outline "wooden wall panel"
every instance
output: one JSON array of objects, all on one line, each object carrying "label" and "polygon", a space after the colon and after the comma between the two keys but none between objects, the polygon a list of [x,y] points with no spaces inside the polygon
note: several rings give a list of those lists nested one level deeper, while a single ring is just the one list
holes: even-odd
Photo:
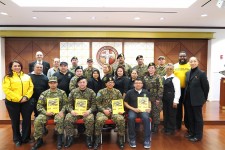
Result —
[{"label": "wooden wall panel", "polygon": [[154,42],[154,54],[156,64],[157,62],[157,58],[161,55],[166,56],[167,63],[171,62],[172,63],[178,63],[178,53],[183,50],[187,51],[188,58],[192,56],[196,56],[199,60],[199,67],[206,72],[207,68],[207,58],[208,40],[182,39],[91,39],[55,38],[6,38],[6,42],[5,46],[6,52],[6,64],[8,64],[11,60],[16,59],[21,60],[24,66],[24,72],[28,73],[28,64],[35,60],[35,53],[38,51],[42,51],[44,55],[44,60],[49,62],[52,66],[52,61],[54,57],[59,57],[60,53],[59,51],[60,47],[60,42],[93,42],[110,41],[114,42],[118,41],[123,42]]}]

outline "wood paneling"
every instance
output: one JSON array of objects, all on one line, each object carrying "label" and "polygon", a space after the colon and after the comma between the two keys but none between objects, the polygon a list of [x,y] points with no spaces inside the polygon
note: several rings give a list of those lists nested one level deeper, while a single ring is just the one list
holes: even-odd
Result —
[{"label": "wood paneling", "polygon": [[122,42],[154,42],[154,52],[156,64],[158,56],[162,55],[166,56],[167,63],[171,62],[172,63],[178,63],[178,53],[184,49],[187,53],[188,57],[195,56],[199,59],[199,67],[206,72],[207,68],[207,58],[208,40],[188,39],[98,39],[64,38],[6,38],[5,51],[6,49],[6,65],[12,60],[17,59],[23,62],[24,68],[24,72],[28,73],[28,64],[35,60],[35,53],[38,51],[42,51],[44,55],[44,60],[49,62],[52,66],[52,61],[54,57],[59,57],[60,42],[99,42],[103,41]]}]

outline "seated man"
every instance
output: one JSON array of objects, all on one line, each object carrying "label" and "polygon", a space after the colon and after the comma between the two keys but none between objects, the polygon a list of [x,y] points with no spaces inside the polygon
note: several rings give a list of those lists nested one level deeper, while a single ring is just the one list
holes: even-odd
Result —
[{"label": "seated man", "polygon": [[[97,111],[96,110],[96,104],[95,100],[96,96],[95,92],[91,89],[87,88],[87,79],[83,76],[82,76],[77,79],[78,87],[78,88],[73,89],[70,93],[68,99],[69,101],[68,110],[66,111],[71,112],[67,114],[65,118],[65,127],[66,135],[67,135],[65,147],[67,148],[71,146],[73,142],[73,137],[75,133],[74,124],[75,121],[81,118],[83,118],[86,130],[85,129],[86,137],[86,143],[89,149],[90,148],[92,147],[92,138],[94,130],[94,117],[93,112]],[[87,107],[86,111],[81,114],[74,109],[74,108],[77,104],[77,99],[87,100]]]},{"label": "seated man", "polygon": [[119,140],[119,144],[120,148],[123,148],[124,146],[124,142],[123,142],[125,131],[125,120],[122,114],[111,114],[112,112],[111,113],[112,100],[116,100],[121,99],[123,98],[119,90],[113,88],[115,84],[112,76],[108,76],[105,80],[106,88],[103,89],[99,91],[97,95],[96,100],[97,107],[99,112],[97,113],[95,127],[95,138],[94,149],[97,149],[100,142],[100,139],[101,131],[105,122],[108,118],[112,118],[113,122],[114,121],[118,128]]},{"label": "seated man", "polygon": [[[133,148],[136,147],[136,141],[135,124],[135,120],[137,116],[141,117],[142,121],[144,125],[144,148],[150,148],[150,136],[151,138],[150,129],[150,123],[149,118],[150,106],[147,107],[149,108],[144,111],[141,111],[138,107],[138,97],[147,97],[149,101],[150,95],[150,94],[147,90],[143,89],[143,82],[140,78],[136,78],[134,82],[134,89],[129,90],[126,95],[124,100],[124,104],[128,109],[128,126],[130,146],[131,147]],[[150,102],[149,103],[150,105]]]},{"label": "seated man", "polygon": [[[35,119],[34,124],[34,130],[35,128],[34,135],[34,139],[37,141],[32,148],[32,150],[36,150],[37,149],[43,145],[43,141],[42,136],[43,138],[43,131],[42,133],[45,123],[46,125],[47,120],[52,118],[56,124],[55,130],[56,130],[58,134],[57,137],[57,148],[60,149],[62,148],[62,140],[64,128],[64,119],[66,108],[68,101],[65,91],[61,90],[57,88],[57,77],[53,76],[49,78],[48,85],[51,88],[41,93],[37,105],[37,109],[39,113],[38,117]],[[55,107],[59,113],[57,113],[53,112],[53,107],[49,107],[50,104]],[[56,107],[58,104],[58,108]],[[47,108],[48,105],[48,110]]]}]

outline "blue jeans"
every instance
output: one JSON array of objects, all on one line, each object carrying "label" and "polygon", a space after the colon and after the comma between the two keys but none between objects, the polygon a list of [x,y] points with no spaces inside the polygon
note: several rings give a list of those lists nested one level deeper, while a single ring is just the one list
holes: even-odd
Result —
[{"label": "blue jeans", "polygon": [[137,117],[137,116],[141,118],[144,125],[144,141],[150,141],[151,132],[150,127],[149,113],[145,112],[137,113],[131,110],[129,110],[128,115],[128,123],[129,139],[132,140],[136,140],[135,125],[135,120]]}]

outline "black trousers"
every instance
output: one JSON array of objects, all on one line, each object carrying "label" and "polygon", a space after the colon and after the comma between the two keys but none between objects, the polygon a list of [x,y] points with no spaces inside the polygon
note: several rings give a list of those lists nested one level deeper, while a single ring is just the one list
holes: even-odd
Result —
[{"label": "black trousers", "polygon": [[[176,128],[179,129],[181,128],[183,116],[183,108],[184,96],[185,88],[181,88],[181,95],[179,100],[179,104],[177,106],[176,122]],[[189,130],[189,124],[187,114],[186,107],[184,103],[184,123],[185,127]]]},{"label": "black trousers", "polygon": [[[9,116],[11,120],[12,127],[13,133],[13,141],[16,142],[20,141],[21,142],[25,142],[25,141],[30,139],[31,129],[31,116],[33,109],[33,104],[31,100],[28,101],[23,103],[19,103],[13,102],[6,100],[5,99],[5,104],[9,114]],[[20,113],[21,115],[23,120],[22,121],[22,135],[21,137],[20,130]]]},{"label": "black trousers", "polygon": [[173,108],[173,99],[163,99],[163,113],[164,127],[165,131],[174,132],[176,127],[176,117],[177,109],[175,108]]},{"label": "black trousers", "polygon": [[195,137],[199,139],[202,139],[203,133],[203,122],[202,109],[202,105],[200,106],[192,106],[190,100],[191,99],[186,99],[185,102],[185,104],[187,108],[187,114],[189,122],[189,133],[193,135]]}]

